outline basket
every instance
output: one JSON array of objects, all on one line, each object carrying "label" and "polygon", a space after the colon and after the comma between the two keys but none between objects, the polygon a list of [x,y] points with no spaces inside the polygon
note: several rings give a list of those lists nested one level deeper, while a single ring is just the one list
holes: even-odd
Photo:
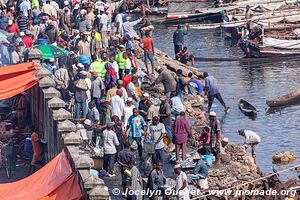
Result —
[{"label": "basket", "polygon": [[3,146],[1,149],[1,154],[5,156],[9,156],[13,154],[13,146]]},{"label": "basket", "polygon": [[154,154],[155,152],[155,147],[154,143],[145,143],[144,146],[144,152],[148,154]]}]

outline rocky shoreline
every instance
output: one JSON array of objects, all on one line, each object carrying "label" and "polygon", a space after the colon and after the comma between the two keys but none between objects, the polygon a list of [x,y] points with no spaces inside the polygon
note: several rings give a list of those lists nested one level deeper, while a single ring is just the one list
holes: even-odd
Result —
[{"label": "rocky shoreline", "polygon": [[[252,157],[247,154],[245,146],[236,144],[231,144],[231,143],[226,146],[225,150],[226,154],[221,157],[222,163],[217,166],[212,166],[209,170],[209,184],[210,188],[215,189],[224,189],[245,183],[245,182],[253,180],[263,176],[263,174],[257,167],[253,162]],[[192,131],[193,135],[199,135],[202,127],[207,125],[207,118],[205,113],[203,110],[204,102],[204,98],[200,96],[194,96],[188,95],[185,100],[184,105],[187,113],[192,122]],[[155,48],[155,66],[159,65],[161,67],[165,67],[176,77],[175,73],[177,69],[183,69],[183,75],[186,76],[189,72],[193,73],[195,77],[202,78],[202,73],[198,69],[181,63],[173,59],[165,53]],[[145,92],[149,92],[151,96],[158,98],[163,92],[163,87],[159,85],[154,87],[145,87],[141,89]],[[139,64],[143,62],[143,50],[138,46],[138,42],[135,43],[136,52],[136,56],[138,60]],[[195,144],[192,145],[195,146],[190,148],[196,149]],[[154,80],[155,76],[151,78]],[[142,63],[141,66],[145,66]]]}]

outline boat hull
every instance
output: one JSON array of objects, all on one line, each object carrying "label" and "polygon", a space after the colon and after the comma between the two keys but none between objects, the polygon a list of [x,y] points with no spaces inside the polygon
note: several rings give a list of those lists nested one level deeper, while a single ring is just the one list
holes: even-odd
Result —
[{"label": "boat hull", "polygon": [[223,21],[222,17],[223,17],[221,13],[219,12],[217,13],[206,13],[192,14],[182,15],[168,16],[166,20],[161,23],[164,24],[173,24],[190,23],[196,22],[199,23],[219,23]]},{"label": "boat hull", "polygon": [[247,116],[251,117],[255,117],[257,115],[257,111],[255,107],[246,101],[242,99],[240,99],[238,103],[239,108],[242,113]]},{"label": "boat hull", "polygon": [[292,105],[300,104],[300,89],[299,89],[290,93],[279,97],[275,99],[269,100],[266,101],[266,104],[270,107],[281,107],[285,106]]}]

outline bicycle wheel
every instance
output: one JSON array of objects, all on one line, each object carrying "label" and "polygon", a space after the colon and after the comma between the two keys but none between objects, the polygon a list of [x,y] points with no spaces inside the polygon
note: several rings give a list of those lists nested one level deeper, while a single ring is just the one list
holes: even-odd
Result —
[{"label": "bicycle wheel", "polygon": [[11,162],[9,157],[7,156],[5,156],[4,159],[4,164],[6,172],[8,178],[10,179],[12,174]]}]

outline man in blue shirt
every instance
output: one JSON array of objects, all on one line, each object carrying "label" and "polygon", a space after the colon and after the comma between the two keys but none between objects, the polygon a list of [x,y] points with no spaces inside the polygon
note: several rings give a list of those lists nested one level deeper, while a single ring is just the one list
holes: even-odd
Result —
[{"label": "man in blue shirt", "polygon": [[[147,127],[143,117],[139,114],[139,110],[136,108],[134,108],[133,111],[133,115],[128,119],[128,123],[126,128],[126,132],[128,137],[131,144],[135,140],[138,146],[139,157],[142,159],[142,145],[141,140],[142,142],[142,138],[143,132],[146,138],[148,136],[147,131]],[[129,130],[129,133],[127,133],[128,132]]]},{"label": "man in blue shirt", "polygon": [[226,107],[226,105],[219,91],[214,77],[209,75],[207,72],[204,72],[203,75],[205,79],[205,88],[208,94],[208,113],[209,113],[215,97],[216,98],[217,98],[220,103],[224,106],[225,110],[226,113],[230,111],[230,108],[228,107]]},{"label": "man in blue shirt", "polygon": [[203,94],[204,87],[202,83],[198,80],[192,77],[193,76],[192,72],[189,72],[188,76],[190,79],[187,84],[188,89],[188,93],[194,95],[201,94],[199,95]]}]

